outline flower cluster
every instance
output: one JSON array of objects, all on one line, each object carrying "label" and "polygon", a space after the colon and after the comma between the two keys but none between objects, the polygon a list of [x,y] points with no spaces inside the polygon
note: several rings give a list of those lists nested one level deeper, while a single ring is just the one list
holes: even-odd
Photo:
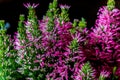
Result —
[{"label": "flower cluster", "polygon": [[[96,77],[97,79],[100,75],[100,78],[102,77],[106,78],[110,78],[110,79],[117,75],[118,76],[120,75],[119,72],[119,47],[120,49],[119,44],[120,46],[119,41],[119,36],[120,32],[119,34],[120,27],[119,29],[120,23],[119,25],[120,17],[120,10],[115,8],[116,9],[113,9],[109,10],[107,6],[103,6],[102,9],[101,7],[98,13],[98,19],[96,20],[95,27],[92,27],[91,30],[90,34],[88,35],[89,37],[89,41],[87,45],[90,45],[85,47],[86,48],[85,50],[86,56],[86,60],[89,60],[90,61],[92,66],[95,70],[96,72],[97,70]],[[113,71],[114,67],[117,67],[114,74]],[[103,79],[101,79],[99,79],[101,80]]]},{"label": "flower cluster", "polygon": [[[0,79],[3,80],[58,80],[108,80],[110,79],[115,80],[119,80],[120,78],[120,37],[120,10],[116,8],[115,9],[115,4],[114,0],[108,0],[107,6],[104,6],[100,8],[97,15],[98,15],[95,25],[89,31],[86,27],[87,23],[84,18],[81,18],[81,20],[76,19],[75,18],[73,22],[70,22],[68,11],[70,7],[66,5],[62,5],[58,8],[57,4],[58,6],[57,0],[53,0],[53,1],[54,2],[50,3],[49,8],[47,12],[44,16],[42,20],[39,20],[36,15],[35,10],[35,8],[40,4],[32,4],[28,3],[23,5],[28,9],[28,15],[26,20],[24,14],[21,14],[19,19],[17,31],[14,36],[14,39],[9,38],[11,37],[5,34],[6,30],[5,28],[4,30],[4,21],[1,21],[0,24],[1,28],[0,33],[0,48],[1,46],[0,54],[0,58],[1,58],[0,62],[2,63],[0,66]],[[2,62],[4,59],[4,63]]]}]

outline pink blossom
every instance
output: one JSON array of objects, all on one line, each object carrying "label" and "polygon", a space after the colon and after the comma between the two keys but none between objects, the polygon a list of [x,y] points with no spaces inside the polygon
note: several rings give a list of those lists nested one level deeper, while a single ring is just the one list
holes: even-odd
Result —
[{"label": "pink blossom", "polygon": [[107,71],[101,71],[100,75],[105,78],[109,77],[110,75],[111,74]]},{"label": "pink blossom", "polygon": [[67,4],[63,5],[61,3],[60,8],[63,9],[69,9],[71,7],[67,5],[65,5]]},{"label": "pink blossom", "polygon": [[40,4],[37,4],[33,3],[32,5],[29,3],[24,4],[26,3],[22,4],[27,8],[35,8]]}]

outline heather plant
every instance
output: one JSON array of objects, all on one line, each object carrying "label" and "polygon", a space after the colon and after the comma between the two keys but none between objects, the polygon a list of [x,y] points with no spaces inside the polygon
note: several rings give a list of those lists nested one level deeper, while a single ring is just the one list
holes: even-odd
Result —
[{"label": "heather plant", "polygon": [[33,4],[27,3],[23,5],[28,9],[28,14],[27,19],[25,19],[25,15],[21,14],[19,18],[18,27],[13,39],[8,35],[6,33],[7,30],[4,24],[4,20],[0,21],[0,48],[1,46],[0,55],[0,63],[1,61],[0,70],[0,80],[106,80],[110,79],[113,80],[120,79],[120,56],[119,58],[120,52],[120,43],[119,39],[120,35],[120,10],[116,8],[115,9],[115,4],[114,0],[108,0],[107,6],[104,6],[99,9],[98,13],[98,17],[94,26],[89,30],[86,28],[87,24],[86,20],[82,17],[81,20],[75,19],[71,23],[69,18],[69,14],[68,14],[70,6],[61,4],[58,8],[58,5],[57,0],[53,0],[53,1],[54,2],[50,3],[49,8],[42,20],[39,20],[36,15],[35,8],[40,4],[35,4],[34,2]]},{"label": "heather plant", "polygon": [[[0,80],[8,80],[13,78],[11,78],[12,74],[14,74],[16,70],[15,66],[16,68],[17,66],[15,62],[15,59],[16,57],[14,53],[16,52],[13,50],[12,40],[10,35],[6,34],[8,27],[6,27],[5,22],[6,21],[2,20],[0,22],[0,30],[1,28],[0,33],[0,48],[1,46],[0,55],[0,64],[1,62],[0,67]],[[17,77],[17,74],[16,75]]]},{"label": "heather plant", "polygon": [[[120,10],[115,8],[114,0],[108,0],[108,5],[106,6],[101,7],[98,13],[98,19],[96,20],[95,27],[92,27],[90,34],[88,35],[89,37],[88,43],[85,49],[86,49],[84,53],[85,56],[86,54],[86,60],[90,61],[90,62],[92,66],[95,70],[97,72],[96,74],[96,78],[100,77],[99,78],[99,80],[111,79],[115,80],[113,79],[118,79],[119,77],[119,48],[118,46],[120,45],[118,39],[119,41],[119,26],[120,26],[119,22]],[[117,67],[117,69],[115,69],[113,68]],[[112,71],[114,70],[114,72]]]},{"label": "heather plant", "polygon": [[5,55],[3,54],[5,54],[9,51],[9,47],[6,46],[9,44],[4,44],[8,41],[4,41],[8,39],[8,37],[6,35],[6,30],[4,28],[5,22],[6,21],[2,20],[0,22],[0,29],[1,27],[0,34],[0,45],[1,49],[0,52],[0,56],[1,60],[0,61],[2,64],[0,64],[0,79],[5,80],[5,78],[7,74],[6,65],[7,65],[5,61],[3,64],[4,59],[6,59]]},{"label": "heather plant", "polygon": [[41,30],[40,32],[38,25],[39,27],[37,16],[35,14],[35,8],[39,5],[37,4],[32,4],[32,5],[29,3],[23,5],[28,8],[28,14],[27,21],[25,21],[24,16],[25,15],[20,15],[20,19],[19,23],[18,32],[16,33],[15,40],[14,44],[15,48],[17,51],[18,56],[16,60],[17,62],[17,63],[21,66],[17,69],[19,73],[24,77],[21,78],[28,80],[30,79],[35,80],[45,79],[44,75],[45,73],[44,68],[41,68],[40,70],[39,61],[37,59],[40,54],[42,54],[42,49],[41,51],[40,46]]},{"label": "heather plant", "polygon": [[[45,59],[43,60],[44,64],[45,65],[41,65],[41,67],[49,67],[46,69],[50,69],[51,70],[46,76],[48,80],[51,79],[55,80],[60,79],[62,80],[67,79],[65,80],[73,79],[72,75],[73,75],[75,71],[74,68],[75,61],[77,61],[81,57],[80,54],[81,52],[79,48],[80,44],[79,42],[84,42],[87,32],[87,30],[83,28],[86,27],[86,23],[83,17],[81,21],[79,21],[79,26],[77,22],[77,25],[76,23],[72,24],[69,20],[68,13],[68,11],[70,7],[66,5],[60,5],[61,11],[60,13],[55,16],[56,15],[52,14],[56,12],[56,8],[55,11],[51,12],[48,9],[50,15],[49,16],[45,16],[43,20],[40,21],[40,25],[39,27],[42,33],[41,34],[41,47],[44,51],[44,53]],[[51,26],[53,27],[50,31],[49,28]],[[71,32],[73,29],[75,33],[71,33]],[[78,62],[79,66],[80,65],[79,60]],[[53,18],[52,21],[49,19]],[[72,26],[75,24],[76,24],[74,27]],[[52,5],[52,4],[53,3],[49,4]],[[50,16],[52,15],[53,17]],[[51,8],[53,8],[52,6]],[[59,10],[58,8],[57,10]],[[52,25],[49,25],[50,24]]]}]

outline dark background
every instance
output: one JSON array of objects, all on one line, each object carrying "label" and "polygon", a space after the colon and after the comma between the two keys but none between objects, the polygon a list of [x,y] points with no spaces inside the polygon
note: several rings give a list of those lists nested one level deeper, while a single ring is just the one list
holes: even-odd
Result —
[{"label": "dark background", "polygon": [[[45,15],[46,12],[48,8],[49,3],[53,1],[51,0],[0,0],[0,19],[3,19],[7,21],[5,22],[9,22],[11,24],[11,28],[8,31],[8,33],[13,34],[16,30],[19,17],[19,14],[26,14],[27,16],[27,10],[23,5],[23,3],[29,2],[34,3],[38,3],[40,4],[38,8],[36,9],[38,18],[41,19],[43,15]],[[87,25],[88,23],[87,27],[90,27],[94,25],[95,20],[97,17],[97,12],[99,8],[100,7],[104,5],[106,5],[107,1],[108,0],[58,0],[58,3],[61,4],[66,4],[71,6],[70,10],[69,11],[70,15],[69,15],[72,22],[73,20],[74,19],[81,19],[81,17],[84,17],[87,21]],[[116,0],[117,4],[117,8],[119,4],[118,2],[120,1],[120,0]]]}]

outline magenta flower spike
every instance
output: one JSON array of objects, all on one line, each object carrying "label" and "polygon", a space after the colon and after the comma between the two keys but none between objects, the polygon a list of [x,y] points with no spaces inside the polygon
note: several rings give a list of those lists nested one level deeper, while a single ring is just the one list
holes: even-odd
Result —
[{"label": "magenta flower spike", "polygon": [[27,3],[22,4],[27,8],[35,8],[40,4],[38,3],[39,4],[32,3],[34,4]]},{"label": "magenta flower spike", "polygon": [[[87,52],[85,53],[90,53],[88,57],[88,54],[86,54],[86,59],[91,60],[91,62],[96,61],[91,64],[95,64],[95,65],[92,66],[96,69],[97,72],[101,72],[96,74],[99,75],[100,75],[106,78],[109,78],[112,73],[113,67],[115,66],[119,67],[119,63],[120,57],[118,57],[120,53],[119,49],[120,49],[119,47],[120,43],[117,42],[119,42],[120,32],[119,34],[120,29],[119,31],[120,27],[119,29],[120,23],[120,10],[116,9],[116,8],[111,10],[111,11],[105,6],[104,6],[100,8],[98,14],[98,19],[96,21],[95,26],[96,27],[92,28],[92,32],[90,32],[89,36],[90,40],[89,38],[89,45],[90,45],[87,49],[86,47]],[[102,64],[101,65],[97,64],[97,66],[96,63],[95,62],[97,61],[98,61]],[[116,72],[117,74],[115,75],[119,75],[119,69],[117,69]],[[97,75],[96,77],[98,77]],[[88,49],[90,50],[87,50]]]}]

